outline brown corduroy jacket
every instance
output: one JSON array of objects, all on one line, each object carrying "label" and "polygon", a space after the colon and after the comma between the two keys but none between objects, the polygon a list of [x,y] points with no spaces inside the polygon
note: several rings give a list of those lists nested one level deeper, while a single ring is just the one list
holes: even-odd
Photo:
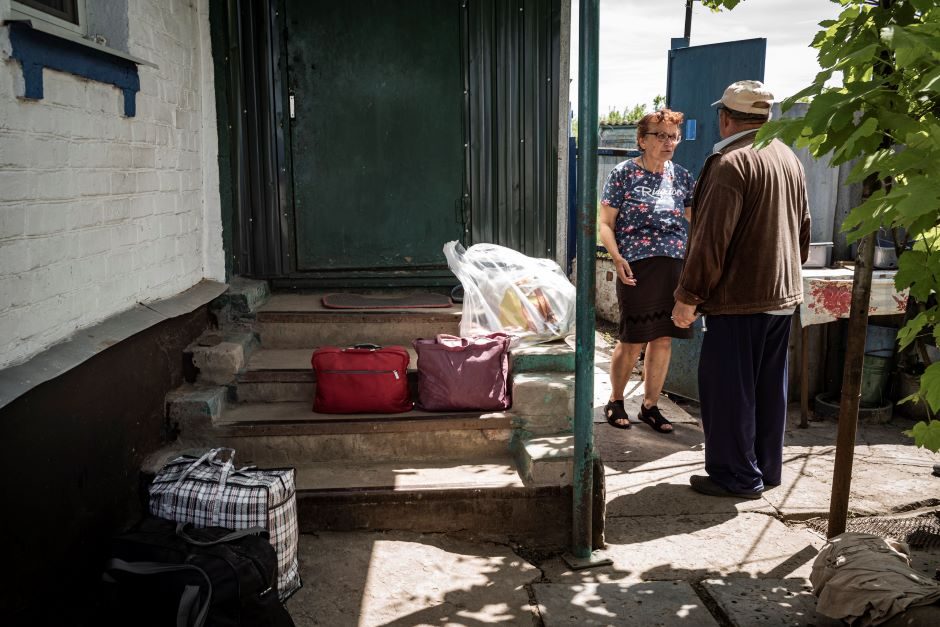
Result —
[{"label": "brown corduroy jacket", "polygon": [[754,133],[747,133],[707,159],[695,188],[690,233],[684,268],[674,295],[679,302],[696,305],[703,314],[751,314],[792,307],[802,302],[801,264],[807,259],[811,234],[804,169],[792,150],[777,139],[759,151],[753,148]]}]

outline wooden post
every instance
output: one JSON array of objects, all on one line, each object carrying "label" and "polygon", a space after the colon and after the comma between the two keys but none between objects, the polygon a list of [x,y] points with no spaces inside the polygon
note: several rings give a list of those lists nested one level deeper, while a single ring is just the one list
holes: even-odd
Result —
[{"label": "wooden post", "polygon": [[[874,248],[876,244],[875,233],[870,233],[859,241],[854,272],[851,308],[847,331],[848,335],[845,358],[835,461],[827,533],[827,537],[831,538],[845,532],[851,481],[860,397],[861,379],[867,330],[873,267]],[[863,183],[863,201],[884,183],[877,174],[870,174]],[[883,52],[882,57],[883,64],[876,68],[875,72],[887,75],[890,61]],[[886,11],[891,9],[896,0],[878,0],[879,8]],[[882,138],[880,148],[888,148],[891,144],[891,139],[886,133]]]},{"label": "wooden post", "polygon": [[835,462],[834,466],[827,537],[831,538],[844,532],[846,524],[859,408],[862,370],[867,330],[871,288],[875,238],[874,234],[868,234],[859,243],[854,272],[851,308],[848,324],[848,333],[839,416]]},{"label": "wooden post", "polygon": [[799,425],[800,428],[808,428],[809,398],[809,393],[808,389],[809,385],[808,377],[809,363],[809,350],[808,346],[809,332],[809,327],[801,327],[801,374],[800,383],[801,405],[801,419]]}]

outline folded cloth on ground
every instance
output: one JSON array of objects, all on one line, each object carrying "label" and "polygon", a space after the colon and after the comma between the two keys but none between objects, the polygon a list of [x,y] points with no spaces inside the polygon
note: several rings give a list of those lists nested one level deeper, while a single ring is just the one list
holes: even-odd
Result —
[{"label": "folded cloth on ground", "polygon": [[881,624],[910,607],[928,605],[940,601],[940,584],[910,567],[910,550],[906,543],[893,541],[871,534],[849,532],[832,537],[813,562],[810,578],[817,599],[817,613],[864,627]]}]

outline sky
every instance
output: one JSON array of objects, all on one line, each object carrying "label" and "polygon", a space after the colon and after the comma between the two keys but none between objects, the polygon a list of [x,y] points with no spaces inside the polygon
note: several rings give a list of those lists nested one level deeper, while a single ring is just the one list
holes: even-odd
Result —
[{"label": "sky", "polygon": [[[671,38],[683,36],[685,20],[685,0],[600,0],[599,111],[602,115],[612,108],[622,109],[641,103],[651,110],[653,97],[666,93],[667,56]],[[764,81],[779,101],[808,86],[819,70],[815,49],[809,47],[819,28],[820,21],[837,17],[841,8],[839,4],[825,0],[743,0],[735,9],[715,13],[694,1],[691,29],[691,46],[759,37],[768,39]],[[571,85],[570,98],[573,109],[577,110],[578,36],[578,1],[572,0]]]}]

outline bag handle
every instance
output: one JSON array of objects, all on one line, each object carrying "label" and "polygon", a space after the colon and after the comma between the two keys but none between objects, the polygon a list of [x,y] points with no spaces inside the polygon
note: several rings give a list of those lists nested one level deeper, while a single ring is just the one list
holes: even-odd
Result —
[{"label": "bag handle", "polygon": [[446,349],[455,350],[463,350],[471,345],[472,340],[468,338],[455,336],[448,334],[438,334],[436,337],[437,344]]},{"label": "bag handle", "polygon": [[438,334],[436,337],[436,343],[445,350],[456,351],[464,350],[472,346],[478,346],[497,345],[502,342],[508,348],[510,337],[503,333],[493,333],[486,335],[479,335],[471,337],[462,337],[446,334]]},{"label": "bag handle", "polygon": [[210,520],[210,525],[219,526],[219,522],[220,518],[224,492],[229,475],[234,471],[234,450],[232,450],[232,456],[225,462],[220,470],[220,474],[219,481],[212,507],[212,514]]},{"label": "bag handle", "polygon": [[370,343],[363,343],[359,344],[356,344],[350,348],[359,349],[378,350],[382,348],[382,346],[376,344]]},{"label": "bag handle", "polygon": [[[199,587],[194,585],[186,585],[181,595],[177,611],[176,627],[203,627],[207,618],[213,591],[211,580],[203,569],[191,564],[165,564],[157,562],[127,562],[117,558],[107,561],[102,579],[108,583],[116,583],[115,579],[110,575],[109,571],[123,572],[128,574],[145,576],[178,572],[197,572],[206,583],[208,592],[202,604],[197,606],[199,598]],[[190,622],[189,618],[194,616],[194,620]],[[198,612],[192,612],[198,607]]]},{"label": "bag handle", "polygon": [[187,523],[178,523],[176,529],[176,535],[188,543],[195,546],[209,546],[231,542],[247,536],[260,536],[268,534],[267,530],[263,527],[258,526],[234,531],[222,537],[215,540],[202,541],[194,539],[185,532],[186,528],[190,525]]},{"label": "bag handle", "polygon": [[230,454],[229,461],[233,459],[235,455],[235,449],[231,448],[220,447],[211,449],[205,453],[185,469],[180,475],[173,487],[174,491],[178,489],[186,478],[197,468],[204,463],[210,463],[215,460],[220,452],[228,450]]}]

